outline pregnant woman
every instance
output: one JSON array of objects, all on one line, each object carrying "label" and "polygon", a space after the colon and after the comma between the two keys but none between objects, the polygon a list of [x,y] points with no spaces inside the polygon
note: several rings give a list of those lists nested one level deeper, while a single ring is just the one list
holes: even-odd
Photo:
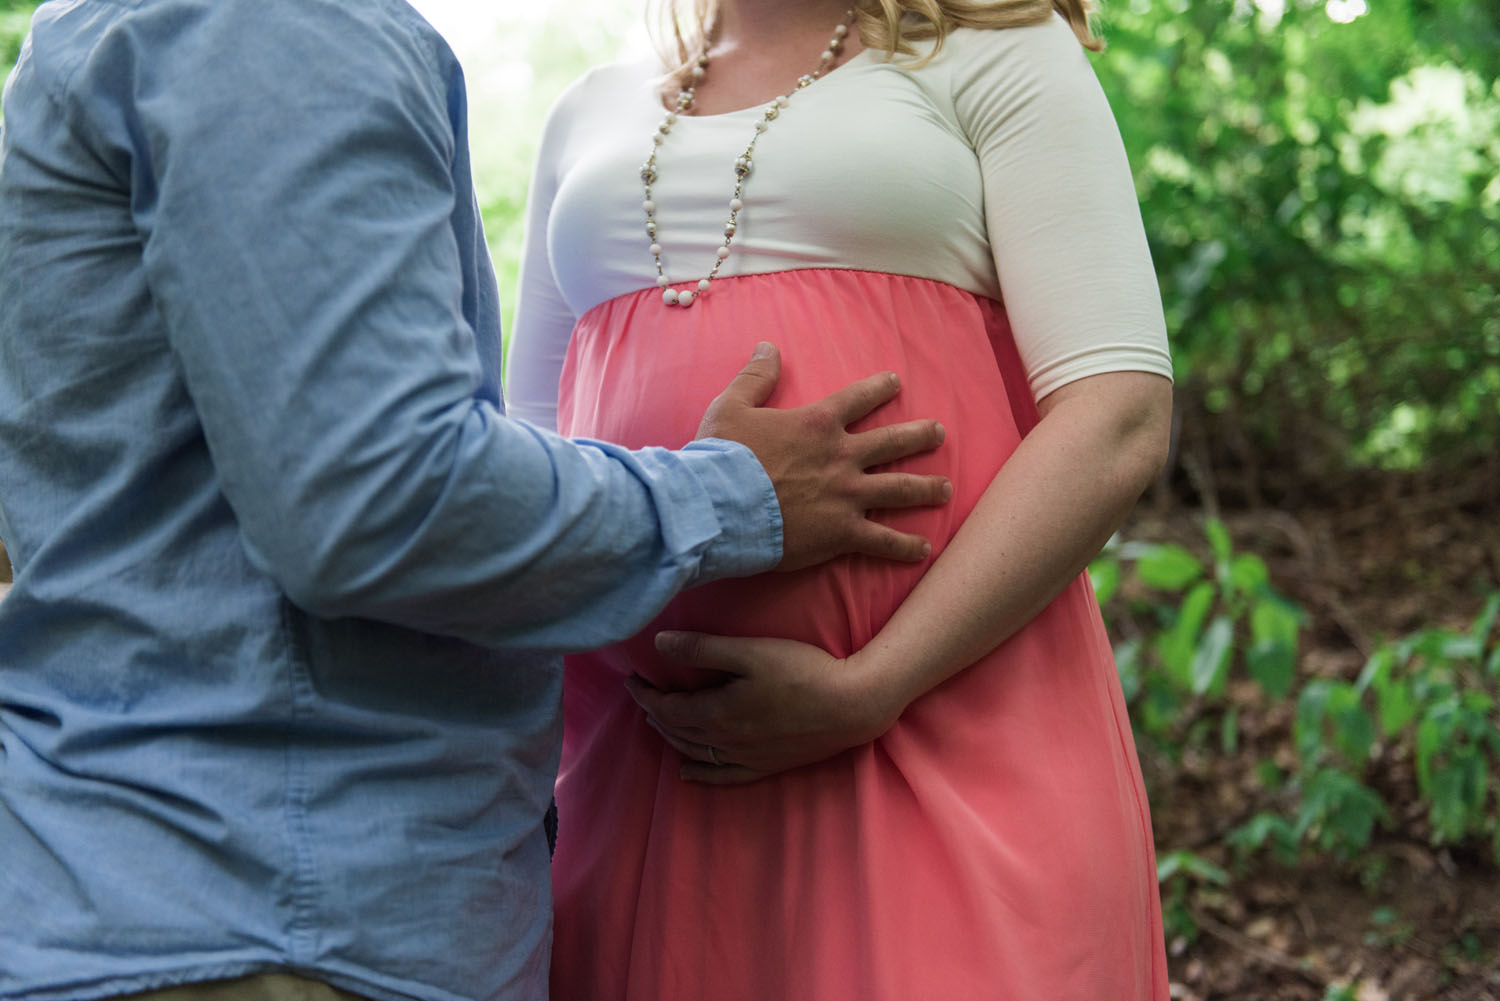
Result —
[{"label": "pregnant woman", "polygon": [[[771,404],[796,407],[880,368],[900,373],[904,391],[880,418],[937,417],[949,433],[943,449],[899,464],[953,480],[950,505],[891,513],[886,522],[934,541],[931,559],[915,567],[852,557],[810,570],[710,585],[683,595],[639,638],[567,662],[552,984],[558,1001],[955,1001],[1160,1001],[1168,996],[1148,808],[1114,663],[1084,568],[1164,462],[1171,368],[1160,302],[1119,133],[1079,42],[1096,47],[1082,4],[915,0],[717,0],[680,16],[668,59],[599,67],[561,97],[546,128],[535,176],[510,376],[512,415],[637,448],[690,441],[708,401],[762,339],[778,344],[786,365]],[[839,746],[757,745],[674,716],[678,693],[746,682],[664,658],[653,641],[662,629],[797,641],[747,646],[785,660],[785,706],[862,719]],[[687,774],[759,780],[729,785],[682,781]]]}]

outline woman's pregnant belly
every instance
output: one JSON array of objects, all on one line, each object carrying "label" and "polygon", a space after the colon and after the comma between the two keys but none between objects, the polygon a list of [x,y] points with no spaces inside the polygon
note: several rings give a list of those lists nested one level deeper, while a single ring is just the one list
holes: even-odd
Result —
[{"label": "woman's pregnant belly", "polygon": [[651,638],[660,628],[687,629],[731,635],[772,635],[801,640],[843,657],[869,642],[944,547],[1037,417],[1003,310],[997,302],[930,280],[842,269],[808,269],[716,281],[710,293],[690,308],[666,307],[654,289],[606,301],[584,315],[574,332],[561,380],[559,427],[565,435],[614,441],[630,447],[680,447],[695,437],[704,411],[749,359],[758,341],[772,341],[782,352],[782,375],[768,406],[787,409],[819,400],[852,381],[889,369],[902,378],[897,398],[853,426],[853,430],[919,418],[937,419],[948,432],[941,449],[892,464],[888,469],[947,475],[955,485],[953,499],[942,507],[880,511],[876,520],[931,540],[934,553],[914,566],[860,556],[843,557],[806,570],[710,583],[682,593],[640,636],[585,659],[593,670],[639,674],[661,687],[692,688],[721,680],[666,663],[655,654]]}]

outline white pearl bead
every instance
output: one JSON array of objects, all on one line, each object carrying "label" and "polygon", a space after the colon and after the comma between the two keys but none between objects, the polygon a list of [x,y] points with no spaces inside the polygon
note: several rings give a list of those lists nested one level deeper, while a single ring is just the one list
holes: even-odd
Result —
[{"label": "white pearl bead", "polygon": [[678,294],[677,304],[684,307],[691,306],[696,298],[695,293],[689,290],[684,290]]},{"label": "white pearl bead", "polygon": [[697,285],[700,294],[707,291],[711,284],[710,280],[705,278],[706,279],[700,279]]},{"label": "white pearl bead", "polygon": [[789,99],[785,96],[781,96],[776,99],[775,103],[781,108],[785,108],[789,106]]},{"label": "white pearl bead", "polygon": [[661,244],[652,242],[649,249],[651,254],[658,257],[662,251]]},{"label": "white pearl bead", "polygon": [[717,251],[717,257],[721,260],[727,259],[730,253],[730,248],[727,246],[720,246]]},{"label": "white pearl bead", "polygon": [[840,24],[835,30],[835,35],[841,38],[847,35],[849,30],[848,25]]},{"label": "white pearl bead", "polygon": [[661,145],[664,141],[664,137],[662,133],[659,132],[653,135],[653,142],[657,145]]},{"label": "white pearl bead", "polygon": [[653,215],[656,209],[656,203],[652,200],[645,200],[642,204],[642,208],[648,216]]},{"label": "white pearl bead", "polygon": [[670,283],[668,278],[664,275],[659,275],[656,280],[658,285],[664,288]]},{"label": "white pearl bead", "polygon": [[666,116],[665,120],[667,124],[675,124],[678,120],[678,115],[674,112],[669,112]]},{"label": "white pearl bead", "polygon": [[706,74],[706,68],[700,65],[692,67],[691,76],[696,79],[702,79]]},{"label": "white pearl bead", "polygon": [[822,61],[832,61],[835,57],[835,52],[831,49],[826,49],[821,55]]},{"label": "white pearl bead", "polygon": [[679,295],[676,290],[668,288],[663,292],[662,296],[664,304],[669,305],[676,305],[679,301]]},{"label": "white pearl bead", "polygon": [[757,132],[764,133],[768,128],[768,124],[765,120],[755,122],[755,129]]}]

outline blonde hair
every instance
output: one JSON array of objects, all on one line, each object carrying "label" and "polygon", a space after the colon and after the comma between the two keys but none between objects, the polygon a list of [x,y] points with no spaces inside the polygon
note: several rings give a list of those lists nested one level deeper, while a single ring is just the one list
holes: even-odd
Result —
[{"label": "blonde hair", "polygon": [[[911,42],[929,40],[934,43],[926,55],[914,61],[913,67],[922,65],[936,55],[952,28],[1001,29],[1041,23],[1057,12],[1065,18],[1084,47],[1099,52],[1104,46],[1089,22],[1095,4],[1090,0],[852,0],[860,42],[867,48],[885,51],[889,57],[918,55]],[[654,0],[658,13],[652,26],[658,49],[669,68],[664,84],[668,88],[680,86],[714,26],[721,0]]]}]

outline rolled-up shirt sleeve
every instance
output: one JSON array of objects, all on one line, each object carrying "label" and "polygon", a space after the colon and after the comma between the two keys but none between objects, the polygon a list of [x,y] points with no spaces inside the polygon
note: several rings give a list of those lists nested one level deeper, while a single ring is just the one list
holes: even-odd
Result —
[{"label": "rolled-up shirt sleeve", "polygon": [[[780,558],[780,514],[773,488],[752,454],[739,445],[707,441],[676,452],[574,442],[505,418],[488,394],[476,338],[498,338],[498,329],[474,329],[474,283],[489,280],[488,267],[465,269],[457,220],[472,216],[459,73],[409,26],[363,16],[358,5],[316,3],[317,16],[281,17],[253,3],[204,4],[194,18],[153,19],[147,7],[100,43],[73,89],[68,115],[126,182],[149,283],[227,498],[252,560],[299,606],[324,617],[368,617],[489,645],[569,649],[597,646],[635,631],[681,588],[709,579],[767,570]],[[136,57],[149,36],[151,59]]]}]

